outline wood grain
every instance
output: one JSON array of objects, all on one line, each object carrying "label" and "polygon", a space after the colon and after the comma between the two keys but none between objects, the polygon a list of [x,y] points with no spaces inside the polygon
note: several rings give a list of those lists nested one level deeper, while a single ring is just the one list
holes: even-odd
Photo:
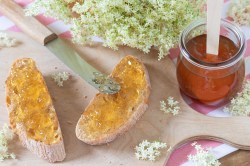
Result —
[{"label": "wood grain", "polygon": [[250,164],[250,153],[249,151],[239,150],[235,152],[224,157],[225,158],[220,159],[221,165],[222,166],[249,166]]},{"label": "wood grain", "polygon": [[49,42],[57,38],[57,35],[48,29],[33,17],[29,17],[25,16],[25,14],[22,8],[16,4],[13,0],[0,0],[0,10],[5,16],[9,17],[12,21],[16,23],[17,26],[23,30],[26,34],[30,35],[30,36],[41,44],[44,45]]},{"label": "wood grain", "polygon": [[[186,141],[194,140],[202,138],[215,140],[219,140],[243,149],[250,149],[250,130],[248,130],[250,123],[248,117],[218,118],[208,117],[198,113],[190,108],[183,100],[180,94],[176,78],[175,67],[172,61],[168,57],[161,61],[157,61],[157,51],[153,50],[147,56],[135,49],[127,47],[120,47],[118,52],[103,47],[98,43],[88,46],[76,46],[68,41],[67,43],[76,49],[84,59],[101,71],[107,74],[111,72],[113,67],[126,55],[133,55],[142,60],[148,70],[152,87],[152,92],[149,101],[149,108],[143,116],[132,129],[109,144],[98,146],[92,146],[85,144],[76,138],[75,133],[75,126],[82,112],[97,91],[86,82],[76,75],[45,48],[35,41],[21,33],[10,33],[21,43],[13,48],[5,48],[0,50],[0,110],[1,114],[0,119],[0,125],[8,121],[7,111],[5,107],[5,95],[4,82],[8,74],[11,64],[15,59],[23,57],[29,57],[34,59],[43,74],[52,97],[61,127],[64,139],[65,147],[67,155],[65,160],[57,165],[88,165],[107,165],[111,166],[124,165],[147,165],[152,166],[164,164],[169,154],[167,151],[163,151],[163,155],[155,163],[136,160],[134,154],[134,147],[140,142],[145,139],[152,140],[160,140],[166,142],[173,147],[173,150]],[[1,165],[19,164],[17,165],[27,165],[32,164],[38,166],[48,165],[48,163],[38,158],[15,141],[11,149],[17,154],[19,160],[8,160]],[[169,95],[181,102],[181,113],[174,117],[159,111],[159,101],[167,98]],[[67,71],[73,74],[71,79],[65,83],[64,88],[57,87],[50,77],[51,74],[59,71]],[[236,130],[238,134],[234,134]]]}]

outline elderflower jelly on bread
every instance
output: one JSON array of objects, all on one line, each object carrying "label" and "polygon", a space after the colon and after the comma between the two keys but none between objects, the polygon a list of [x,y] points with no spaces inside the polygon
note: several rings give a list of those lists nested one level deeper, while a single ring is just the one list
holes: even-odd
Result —
[{"label": "elderflower jelly on bread", "polygon": [[7,105],[11,111],[9,114],[11,127],[15,130],[24,129],[28,139],[32,139],[38,142],[42,142],[48,145],[57,143],[62,140],[61,133],[58,131],[59,125],[56,114],[54,108],[52,104],[52,100],[50,96],[47,88],[45,84],[44,79],[41,73],[36,66],[35,62],[30,58],[23,58],[15,61],[11,69],[11,71],[6,81],[7,93],[6,99]]},{"label": "elderflower jelly on bread", "polygon": [[179,44],[180,48],[180,55],[177,62],[177,77],[180,89],[187,95],[203,103],[211,105],[218,105],[231,99],[240,90],[244,79],[245,73],[244,55],[246,47],[245,37],[239,28],[231,22],[225,20],[221,20],[221,27],[219,47],[219,51],[218,55],[212,55],[206,54],[206,20],[198,20],[190,25],[182,32]]}]

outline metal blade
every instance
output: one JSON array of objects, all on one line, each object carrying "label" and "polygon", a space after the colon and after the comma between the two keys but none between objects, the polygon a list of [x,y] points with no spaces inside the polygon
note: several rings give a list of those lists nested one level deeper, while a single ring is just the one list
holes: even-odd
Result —
[{"label": "metal blade", "polygon": [[112,94],[117,93],[120,89],[120,85],[111,78],[103,74],[96,69],[85,61],[83,58],[81,58],[77,52],[66,44],[65,41],[62,40],[58,38],[52,41],[45,45],[49,50],[53,53],[65,64],[86,81],[93,86],[98,90],[103,93]]}]

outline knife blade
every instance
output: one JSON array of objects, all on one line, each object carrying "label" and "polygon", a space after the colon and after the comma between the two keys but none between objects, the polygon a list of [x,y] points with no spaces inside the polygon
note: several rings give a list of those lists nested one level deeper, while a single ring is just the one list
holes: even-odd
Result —
[{"label": "knife blade", "polygon": [[102,73],[92,66],[81,57],[74,49],[69,46],[61,39],[54,33],[52,32],[38,21],[35,18],[26,16],[22,8],[17,4],[11,0],[0,0],[0,10],[3,14],[9,18],[21,29],[27,34],[40,43],[46,47],[55,55],[66,65],[91,85],[96,88],[99,92],[103,93],[112,94],[117,93],[120,89],[120,85],[114,80],[106,75]]}]

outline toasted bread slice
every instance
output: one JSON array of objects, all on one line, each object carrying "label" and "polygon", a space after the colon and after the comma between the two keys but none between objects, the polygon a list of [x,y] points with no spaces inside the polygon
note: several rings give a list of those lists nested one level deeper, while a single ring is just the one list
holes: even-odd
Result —
[{"label": "toasted bread slice", "polygon": [[141,62],[136,58],[132,56],[125,56],[114,69],[111,76],[115,80],[121,85],[121,90],[117,93],[112,95],[106,94],[102,94],[98,93],[93,99],[87,107],[81,116],[77,124],[76,129],[76,134],[77,138],[88,144],[95,145],[103,144],[110,142],[123,133],[131,128],[142,115],[147,108],[148,104],[148,100],[150,92],[150,83],[147,70],[146,69],[142,62]]},{"label": "toasted bread slice", "polygon": [[35,63],[31,58],[27,58],[16,60],[12,66],[11,71],[6,81],[6,100],[7,106],[9,113],[10,124],[12,129],[18,136],[22,144],[28,149],[40,157],[51,162],[61,161],[66,157],[63,140],[60,127],[54,107],[51,98],[44,80],[42,75],[36,67]]}]

